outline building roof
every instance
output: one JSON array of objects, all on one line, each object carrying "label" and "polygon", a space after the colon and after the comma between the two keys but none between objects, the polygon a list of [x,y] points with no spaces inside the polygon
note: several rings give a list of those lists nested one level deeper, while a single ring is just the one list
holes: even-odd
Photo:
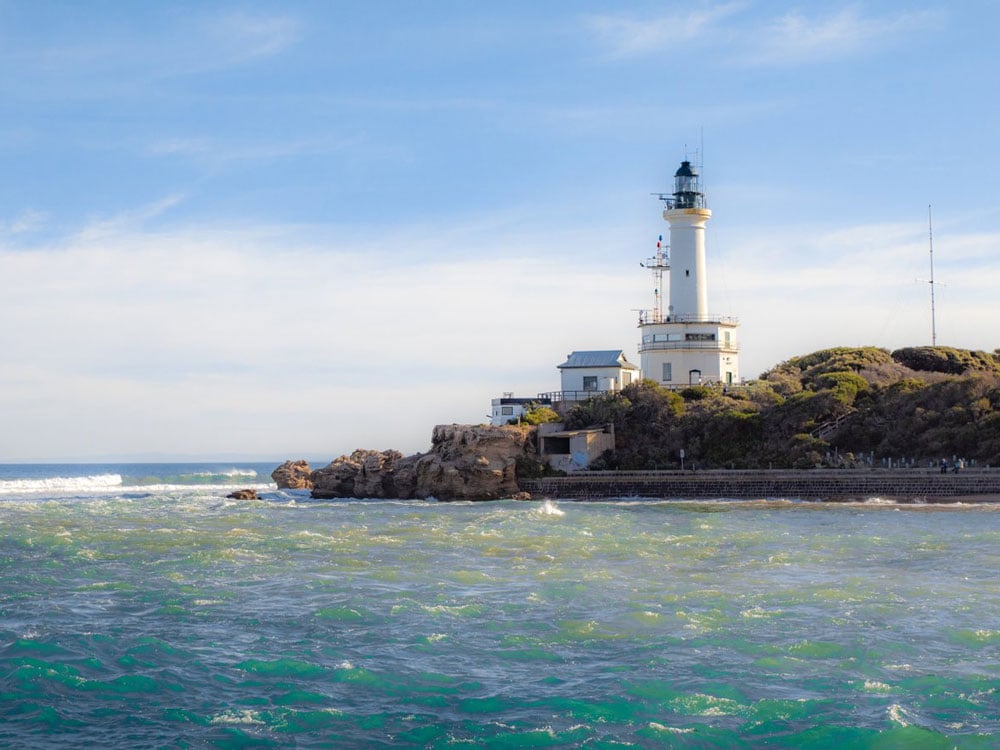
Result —
[{"label": "building roof", "polygon": [[565,430],[552,432],[541,435],[542,438],[548,438],[552,437],[563,438],[570,438],[582,435],[604,434],[608,432],[602,428],[584,428],[586,429],[570,430]]},{"label": "building roof", "polygon": [[622,350],[600,350],[598,351],[575,351],[568,355],[567,361],[557,366],[558,369],[581,368],[620,367],[627,370],[638,370],[638,366],[628,362]]},{"label": "building roof", "polygon": [[547,397],[508,397],[503,397],[491,399],[494,405],[515,405],[536,404],[544,406],[551,406],[552,400]]}]

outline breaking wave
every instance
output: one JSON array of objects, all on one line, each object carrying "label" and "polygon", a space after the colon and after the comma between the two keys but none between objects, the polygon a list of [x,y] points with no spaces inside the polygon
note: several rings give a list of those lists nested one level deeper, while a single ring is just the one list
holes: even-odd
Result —
[{"label": "breaking wave", "polygon": [[97,475],[74,477],[60,477],[12,479],[0,480],[0,495],[78,492],[98,492],[122,487],[124,478],[119,474],[101,474]]}]

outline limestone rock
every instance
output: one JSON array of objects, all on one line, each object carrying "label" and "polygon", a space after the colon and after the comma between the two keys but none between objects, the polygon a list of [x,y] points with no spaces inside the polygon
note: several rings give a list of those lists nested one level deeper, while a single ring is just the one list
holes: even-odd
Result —
[{"label": "limestone rock", "polygon": [[313,485],[310,477],[311,469],[307,461],[303,460],[294,461],[290,460],[282,464],[272,472],[271,477],[277,484],[278,489],[312,489]]},{"label": "limestone rock", "polygon": [[313,487],[312,496],[318,498],[394,498],[399,496],[395,486],[394,469],[396,462],[402,459],[402,454],[394,450],[381,451],[360,449],[352,452],[350,456],[341,456],[333,461],[326,467],[313,471],[310,477]]},{"label": "limestone rock", "polygon": [[241,489],[233,492],[226,496],[228,498],[242,500],[255,500],[259,499],[258,494],[255,489]]},{"label": "limestone rock", "polygon": [[435,497],[441,500],[484,500],[510,497],[519,492],[516,474],[517,458],[535,450],[531,440],[533,428],[525,426],[454,425],[439,425],[434,428],[431,451],[417,459],[415,496],[420,497]]},{"label": "limestone rock", "polygon": [[485,500],[512,497],[519,493],[516,472],[518,459],[527,455],[534,456],[534,428],[529,426],[439,425],[433,430],[431,451],[404,457],[397,451],[357,450],[348,456],[340,456],[328,465],[311,473],[312,495],[317,498],[436,498],[440,500]]}]

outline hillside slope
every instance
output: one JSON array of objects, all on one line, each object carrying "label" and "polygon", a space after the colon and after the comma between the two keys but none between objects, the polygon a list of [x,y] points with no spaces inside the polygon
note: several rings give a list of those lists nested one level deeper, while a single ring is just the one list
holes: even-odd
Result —
[{"label": "hillside slope", "polygon": [[649,380],[626,387],[621,393],[602,396],[576,406],[566,418],[570,428],[613,422],[616,429],[616,452],[603,458],[597,468],[620,469],[678,468],[683,448],[686,465],[702,468],[809,468],[823,466],[855,466],[866,460],[879,464],[884,459],[924,465],[955,456],[984,465],[1000,466],[1000,354],[939,347],[913,347],[892,352],[874,347],[825,349],[783,362],[762,375],[759,381],[742,388],[692,386],[679,392],[668,391]]}]

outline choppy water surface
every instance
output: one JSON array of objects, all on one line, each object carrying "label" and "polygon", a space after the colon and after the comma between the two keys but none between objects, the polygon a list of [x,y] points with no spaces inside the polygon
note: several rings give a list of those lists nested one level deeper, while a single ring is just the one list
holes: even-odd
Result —
[{"label": "choppy water surface", "polygon": [[0,744],[13,747],[342,747],[482,745],[502,747],[996,747],[1000,742],[1000,514],[988,506],[945,509],[736,503],[533,503],[315,502],[300,494],[269,492],[260,502],[234,502],[205,487],[136,493],[125,489],[112,494],[11,496],[0,500]]}]

